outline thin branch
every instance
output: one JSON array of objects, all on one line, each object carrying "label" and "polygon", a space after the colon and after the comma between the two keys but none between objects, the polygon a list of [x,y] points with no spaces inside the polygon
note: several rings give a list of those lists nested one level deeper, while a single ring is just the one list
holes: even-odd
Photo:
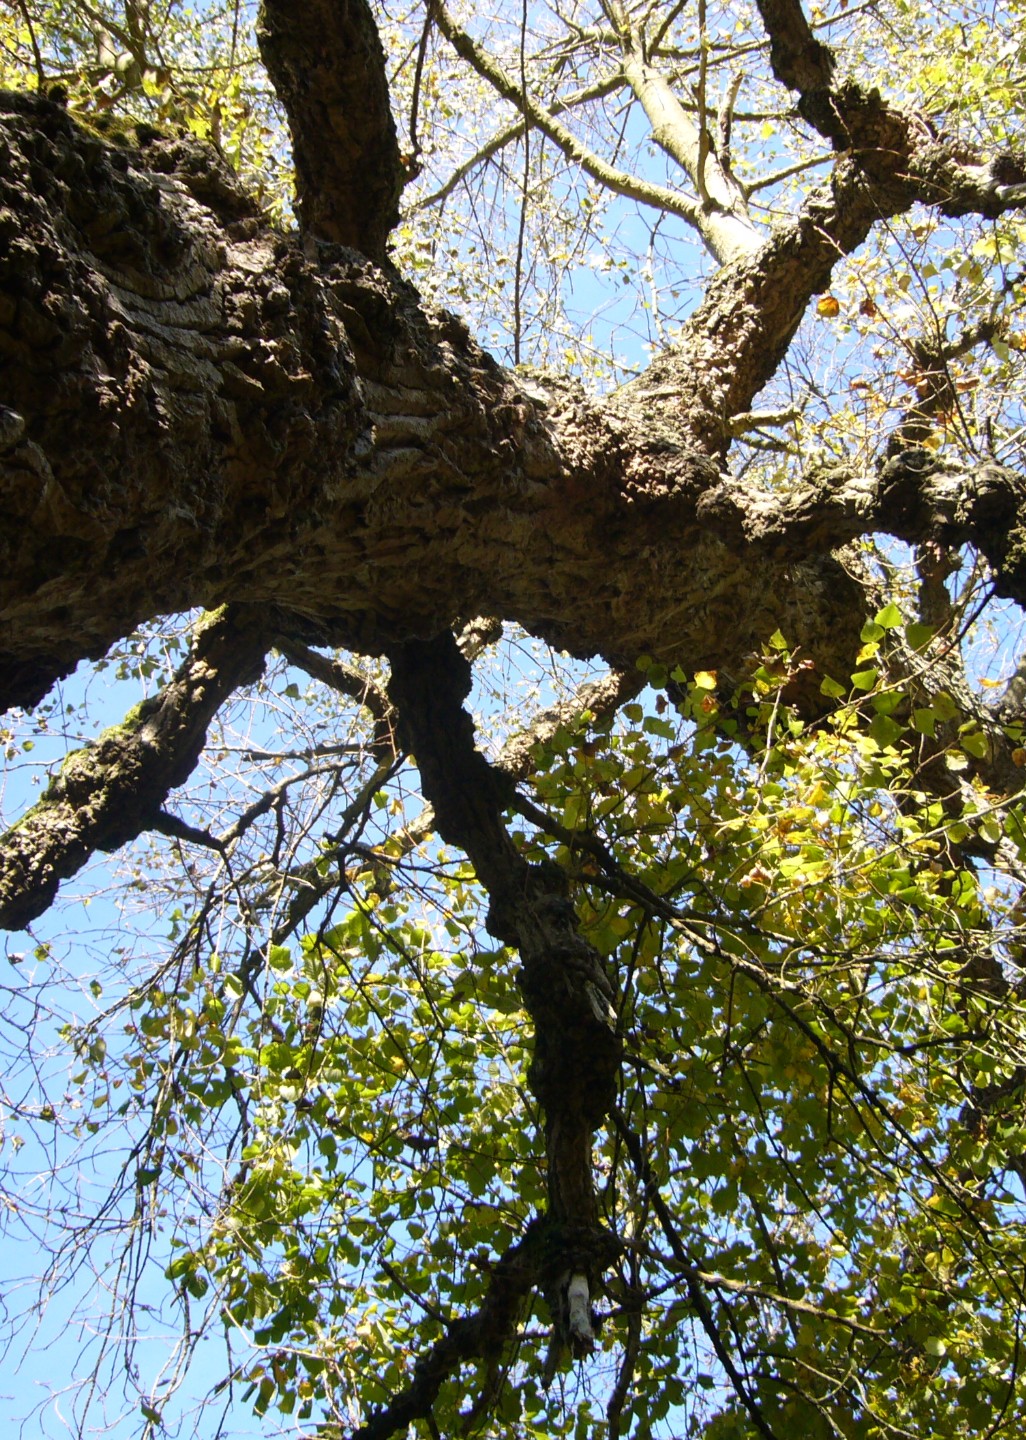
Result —
[{"label": "thin branch", "polygon": [[742,187],[746,196],[750,197],[759,191],[780,183],[793,176],[822,165],[832,163],[833,155],[823,155],[797,162],[751,182],[745,183]]},{"label": "thin branch", "polygon": [[374,727],[372,750],[378,760],[389,763],[396,758],[397,748],[394,733],[395,714],[386,694],[374,680],[356,667],[322,654],[296,638],[283,634],[275,636],[276,647],[287,660],[338,693],[355,700],[371,714]]},{"label": "thin branch", "polygon": [[387,238],[399,217],[398,201],[406,178],[390,106],[385,60],[371,7],[366,0],[306,0],[299,6],[288,0],[263,0],[256,37],[271,81],[287,112],[292,135],[299,213],[303,229],[312,236],[349,245],[378,262],[385,258]]},{"label": "thin branch", "polygon": [[728,85],[717,117],[719,161],[724,171],[733,178],[731,145],[732,147],[732,128],[735,104],[743,79],[743,73],[737,70]]},{"label": "thin branch", "polygon": [[402,1392],[368,1418],[352,1435],[352,1440],[386,1440],[395,1433],[404,1432],[417,1420],[429,1417],[443,1383],[463,1364],[477,1360],[497,1360],[512,1339],[526,1300],[543,1273],[543,1256],[539,1241],[543,1231],[541,1221],[535,1220],[520,1241],[509,1247],[491,1269],[485,1301],[473,1315],[450,1321],[443,1337],[416,1361],[411,1381]]},{"label": "thin branch", "polygon": [[[471,157],[456,168],[446,181],[436,191],[414,201],[407,213],[415,213],[447,199],[464,179],[478,166],[518,139],[523,134],[528,122],[521,120],[504,128],[477,149]],[[591,101],[605,98],[624,88],[626,82],[618,69],[602,80],[581,88],[563,100],[556,98],[551,101],[548,108],[551,115],[556,116]]]},{"label": "thin branch", "polygon": [[716,1324],[696,1271],[687,1254],[668,1208],[659,1191],[640,1140],[631,1129],[618,1108],[610,1113],[616,1130],[627,1149],[634,1169],[645,1188],[646,1195],[659,1221],[675,1259],[680,1266],[690,1302],[722,1366],[757,1430],[767,1440],[780,1440],[766,1420],[745,1379],[738,1369]]},{"label": "thin branch", "polygon": [[418,115],[423,71],[433,19],[432,6],[428,4],[418,45],[409,117],[410,153],[406,160],[405,167],[408,181],[414,179],[419,174],[421,148],[418,135]]},{"label": "thin branch", "polygon": [[648,53],[655,54],[659,51],[668,32],[683,11],[687,8],[688,0],[677,0],[663,18],[648,48]]},{"label": "thin branch", "polygon": [[46,79],[45,70],[32,18],[27,6],[26,0],[18,0],[19,7],[28,32],[33,53],[36,72],[37,85],[41,92],[44,88]]},{"label": "thin branch", "polygon": [[699,68],[696,93],[698,113],[698,150],[695,181],[704,210],[710,210],[714,202],[710,195],[706,178],[706,167],[709,156],[709,134],[706,122],[707,105],[708,55],[707,45],[706,0],[698,0]]},{"label": "thin branch", "polygon": [[437,12],[439,27],[461,57],[505,99],[519,110],[559,148],[563,154],[599,183],[617,194],[674,214],[698,228],[701,212],[695,200],[676,191],[640,179],[609,164],[587,147],[548,110],[513,82],[499,65],[468,33],[458,26],[444,6],[438,1]]},{"label": "thin branch", "polygon": [[641,1349],[642,1327],[642,1316],[640,1306],[629,1310],[626,1318],[627,1333],[617,1377],[606,1408],[609,1440],[619,1440],[622,1433],[622,1412],[631,1390]]}]

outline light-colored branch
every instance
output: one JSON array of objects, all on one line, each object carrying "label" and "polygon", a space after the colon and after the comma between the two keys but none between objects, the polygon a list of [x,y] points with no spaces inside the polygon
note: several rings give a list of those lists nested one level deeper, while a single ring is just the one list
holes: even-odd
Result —
[{"label": "light-colored branch", "polygon": [[718,115],[719,159],[724,172],[733,180],[731,149],[734,108],[743,78],[742,72],[737,70],[728,85]]},{"label": "light-colored branch", "polygon": [[439,0],[436,11],[439,28],[460,56],[506,100],[515,107],[559,148],[563,154],[599,183],[614,192],[636,201],[679,216],[701,232],[701,208],[693,198],[664,186],[644,181],[611,165],[586,146],[545,107],[514,83],[498,63],[465,31],[459,27]]},{"label": "light-colored branch", "polygon": [[763,238],[747,215],[743,192],[710,152],[706,122],[704,65],[699,66],[698,117],[696,125],[664,75],[646,59],[637,38],[623,15],[621,33],[623,74],[652,126],[652,137],[662,150],[682,168],[702,198],[694,224],[707,248],[722,265],[758,250]]},{"label": "light-colored branch", "polygon": [[650,54],[658,51],[662,43],[673,24],[686,7],[686,0],[679,0],[679,2],[673,5],[662,21],[652,40],[649,50]]},{"label": "light-colored branch", "polygon": [[826,154],[800,161],[742,186],[746,197],[750,197],[759,191],[780,183],[793,176],[822,165],[832,163],[833,155]]},{"label": "light-colored branch", "polygon": [[754,429],[781,427],[791,423],[799,417],[800,412],[794,408],[783,411],[753,411],[740,413],[731,419],[729,428],[732,436],[738,437]]},{"label": "light-colored branch", "polygon": [[708,55],[707,45],[706,0],[698,0],[699,54],[699,70],[696,95],[698,111],[698,150],[695,182],[704,210],[709,211],[714,205],[707,183],[706,168],[709,157],[709,136],[706,121],[707,105]]}]

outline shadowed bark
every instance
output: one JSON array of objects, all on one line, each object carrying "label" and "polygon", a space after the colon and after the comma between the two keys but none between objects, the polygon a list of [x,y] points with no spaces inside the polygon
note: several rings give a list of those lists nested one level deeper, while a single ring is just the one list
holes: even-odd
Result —
[{"label": "shadowed bark", "polygon": [[631,665],[640,652],[737,675],[767,634],[778,628],[827,674],[845,669],[869,603],[831,551],[850,538],[884,528],[912,541],[940,528],[975,542],[1000,570],[1002,591],[1019,599],[1019,479],[990,465],[982,494],[979,475],[938,469],[923,459],[793,493],[761,494],[727,478],[719,467],[731,416],[747,409],[779,359],[797,320],[796,277],[817,249],[824,282],[835,247],[810,219],[715,278],[679,349],[606,403],[554,378],[522,380],[496,367],[452,317],[426,308],[400,279],[339,246],[303,247],[262,227],[211,153],[186,141],[151,140],[138,150],[111,151],[51,103],[13,96],[6,103],[1,191],[8,237],[0,263],[0,345],[3,415],[0,487],[7,521],[0,545],[0,690],[6,703],[31,703],[82,657],[96,656],[146,617],[196,606],[266,602],[315,619],[340,643],[368,651],[447,628],[457,614],[486,613],[509,619],[571,651]]},{"label": "shadowed bark", "polygon": [[613,988],[597,951],[582,937],[565,873],[555,863],[527,863],[511,839],[501,815],[513,799],[511,781],[475,748],[473,722],[461,705],[471,688],[471,670],[450,634],[430,643],[409,642],[392,653],[390,695],[399,713],[400,736],[417,761],[425,796],[434,808],[438,834],[467,853],[489,898],[487,928],[494,937],[518,950],[522,964],[518,984],[534,1027],[534,1052],[529,1073],[530,1084],[544,1112],[548,1208],[544,1223],[552,1259],[546,1290],[560,1340],[584,1354],[594,1340],[587,1318],[576,1326],[567,1293],[571,1277],[580,1274],[591,1288],[611,1258],[610,1236],[600,1227],[592,1159],[593,1136],[615,1099],[621,1047],[613,1004]]},{"label": "shadowed bark", "polygon": [[378,261],[384,260],[386,241],[399,216],[398,201],[404,179],[385,75],[385,59],[371,10],[360,0],[263,0],[258,30],[261,53],[291,126],[299,213],[305,231],[314,237],[347,245]]}]

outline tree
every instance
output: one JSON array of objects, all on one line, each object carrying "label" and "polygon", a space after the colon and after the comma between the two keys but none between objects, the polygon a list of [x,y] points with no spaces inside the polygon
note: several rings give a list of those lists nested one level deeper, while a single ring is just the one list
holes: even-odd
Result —
[{"label": "tree", "polygon": [[[32,928],[87,860],[154,835],[145,902],[172,924],[167,953],[134,972],[115,955],[94,1017],[64,1022],[65,1099],[7,1096],[16,1141],[51,1127],[62,1144],[123,1137],[123,1160],[95,1208],[67,1218],[54,1265],[114,1235],[120,1269],[111,1329],[147,1435],[174,1424],[172,1395],[202,1335],[223,1326],[232,1352],[220,1391],[309,1434],[816,1436],[1020,1434],[1026,1023],[1021,965],[1023,671],[988,696],[979,628],[998,603],[1026,600],[1021,382],[1022,13],[925,15],[901,4],[806,14],[797,0],[759,0],[756,13],[616,4],[477,21],[436,0],[402,26],[358,0],[263,0],[259,52],[291,132],[296,222],[278,195],[272,100],[249,75],[242,28],[189,30],[188,11],[127,3],[17,6],[2,38],[37,84],[2,98],[2,697],[53,728],[52,688],[86,659],[162,679],[121,723],[74,752],[1,842],[0,911],[9,929]],[[619,196],[650,217],[643,280],[654,352],[635,376],[589,352],[557,282],[581,236],[601,250]],[[509,723],[509,689],[471,716],[467,698],[505,627],[593,664],[574,690],[569,666]],[[144,1375],[135,1350],[151,1260],[168,1280],[182,1340],[167,1375]],[[484,329],[502,312],[511,369],[409,282],[473,299],[473,239]],[[674,224],[703,244],[711,268],[695,300],[659,296],[698,283],[695,261],[659,249]],[[472,187],[448,274],[437,257],[457,185]],[[811,370],[809,334],[833,336],[836,389]],[[27,991],[40,1007],[54,948],[37,937]],[[224,726],[240,696],[257,710],[236,756]],[[284,742],[270,708],[311,680]],[[936,58],[909,73],[915,38]]]}]

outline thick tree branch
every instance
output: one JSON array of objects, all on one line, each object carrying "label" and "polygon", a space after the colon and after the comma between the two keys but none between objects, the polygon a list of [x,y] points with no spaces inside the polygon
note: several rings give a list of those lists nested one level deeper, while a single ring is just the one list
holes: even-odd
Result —
[{"label": "thick tree branch", "polygon": [[384,56],[370,6],[363,0],[263,0],[257,34],[264,63],[287,112],[292,135],[299,213],[303,229],[312,236],[350,246],[379,263],[384,260],[387,239],[398,218],[398,202],[405,178],[391,111]]},{"label": "thick tree branch", "polygon": [[400,714],[400,730],[420,769],[424,793],[434,808],[438,834],[467,853],[489,895],[488,928],[496,938],[519,949],[524,968],[522,987],[538,1032],[532,1084],[546,1112],[549,1129],[586,1126],[586,1143],[566,1173],[550,1167],[550,1196],[553,1212],[563,1221],[590,1226],[596,1218],[590,1161],[590,1135],[611,1103],[617,1051],[610,1006],[611,989],[597,954],[581,939],[563,875],[548,866],[532,866],[517,852],[501,816],[514,796],[509,780],[474,747],[472,721],[461,705],[470,688],[470,668],[448,633],[431,643],[411,642],[393,651],[390,694]]},{"label": "thick tree branch", "polygon": [[[692,120],[662,73],[650,64],[622,6],[609,7],[616,16],[621,40],[623,73],[650,122],[654,141],[683,169],[703,201],[693,222],[713,256],[723,264],[756,251],[764,239],[747,215],[743,192],[708,146],[704,104],[700,103],[697,123]],[[700,67],[700,91],[704,91],[705,64]]]},{"label": "thick tree branch", "polygon": [[657,359],[631,389],[639,398],[646,393],[665,405],[676,392],[692,432],[711,453],[722,453],[728,440],[730,416],[750,408],[755,395],[775,373],[814,295],[827,289],[835,263],[858,248],[881,220],[906,212],[917,202],[935,206],[948,216],[975,212],[989,217],[1026,204],[1026,170],[1021,156],[1004,153],[987,158],[956,142],[938,138],[926,118],[888,106],[876,91],[866,92],[852,82],[830,90],[833,62],[829,49],[813,38],[797,0],[772,0],[760,8],[771,38],[778,79],[801,90],[801,112],[838,151],[831,182],[811,195],[799,215],[750,255],[742,255],[712,278],[701,306],[684,328],[677,350]]},{"label": "thick tree branch", "polygon": [[[786,585],[723,551],[697,527],[696,502],[720,472],[696,450],[723,431],[721,404],[688,406],[687,379],[668,406],[589,402],[577,386],[519,379],[495,367],[451,317],[424,308],[412,290],[342,250],[322,247],[313,258],[259,225],[211,154],[186,142],[152,140],[141,151],[111,152],[45,101],[12,96],[6,126],[9,163],[0,173],[2,200],[21,237],[0,265],[0,374],[4,404],[0,480],[6,523],[0,539],[0,690],[4,703],[32,703],[80,658],[98,655],[148,616],[233,601],[273,605],[311,619],[338,644],[365,651],[448,626],[461,613],[510,618],[561,647],[631,665],[641,652],[733,665],[777,627],[811,650],[813,633],[843,642],[860,624],[820,623],[818,561]],[[720,335],[736,323],[734,297],[723,294]],[[97,205],[112,223],[99,234],[88,227]]]},{"label": "thick tree branch", "polygon": [[164,829],[163,807],[169,791],[185,782],[200,757],[208,724],[219,707],[240,684],[248,683],[259,675],[270,639],[258,615],[228,608],[199,622],[189,654],[169,685],[131,712],[123,724],[105,732],[97,741],[69,756],[36,805],[0,841],[0,926],[21,929],[44,912],[53,900],[61,881],[76,873],[96,850],[112,851],[149,828]]},{"label": "thick tree branch", "polygon": [[400,715],[400,733],[417,760],[425,796],[434,808],[438,833],[467,854],[490,899],[486,925],[491,935],[518,950],[522,963],[519,985],[536,1032],[529,1082],[544,1111],[548,1210],[553,1244],[562,1254],[546,1293],[559,1341],[581,1355],[593,1344],[587,1298],[610,1258],[610,1236],[600,1227],[592,1158],[593,1134],[614,1101],[620,1049],[612,1005],[612,987],[598,954],[580,933],[565,874],[553,863],[530,864],[517,852],[501,816],[512,797],[512,786],[475,747],[473,723],[461,704],[470,690],[470,668],[448,633],[431,643],[411,642],[393,651],[390,693]]},{"label": "thick tree branch", "polygon": [[834,85],[835,60],[830,49],[814,38],[799,0],[757,0],[770,41],[771,63],[778,81],[799,93],[799,113],[841,152],[851,152],[875,194],[881,216],[906,209],[915,201],[935,205],[948,217],[974,213],[992,217],[1026,204],[1026,164],[1022,155],[1003,152],[987,157],[938,134],[927,118],[889,105],[876,89],[869,91],[851,79]]},{"label": "thick tree branch", "polygon": [[829,90],[835,69],[835,61],[831,49],[815,38],[798,0],[757,0],[759,11],[770,40],[770,56],[774,74],[781,83],[804,94]]},{"label": "thick tree branch", "polygon": [[[426,309],[412,290],[341,249],[321,246],[311,258],[262,227],[211,154],[184,141],[150,140],[142,150],[112,153],[48,102],[13,96],[8,102],[0,196],[21,238],[0,263],[0,363],[5,411],[0,426],[0,495],[7,520],[0,541],[0,690],[6,703],[33,703],[56,677],[153,615],[230,601],[281,606],[348,648],[379,651],[411,635],[436,633],[462,614],[495,614],[569,649],[631,667],[640,653],[741,676],[747,657],[777,628],[825,673],[847,674],[868,602],[830,553],[838,543],[885,528],[913,542],[940,532],[977,542],[998,569],[1002,594],[1026,599],[1026,571],[1016,546],[1022,495],[1007,471],[945,472],[920,459],[885,473],[768,497],[724,479],[717,457],[785,351],[811,288],[826,283],[837,254],[867,232],[877,212],[874,193],[855,166],[765,247],[718,272],[676,351],[610,400],[590,401],[574,384],[501,372],[451,317]],[[90,227],[97,205],[111,218],[111,230]]]}]

